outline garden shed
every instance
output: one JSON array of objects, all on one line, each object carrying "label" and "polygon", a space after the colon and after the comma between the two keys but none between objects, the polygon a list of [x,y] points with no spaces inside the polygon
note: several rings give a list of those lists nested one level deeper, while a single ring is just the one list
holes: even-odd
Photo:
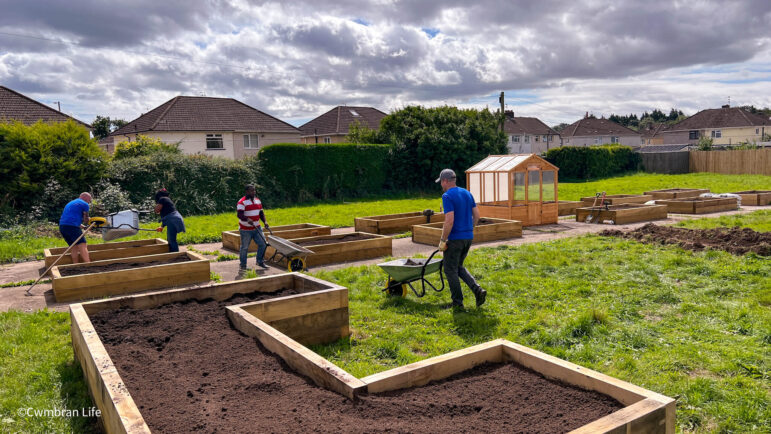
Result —
[{"label": "garden shed", "polygon": [[557,223],[558,219],[558,168],[544,159],[534,154],[519,154],[515,155],[490,155],[466,171],[467,185],[479,208],[482,217],[498,218],[521,221],[523,226],[528,226]]}]

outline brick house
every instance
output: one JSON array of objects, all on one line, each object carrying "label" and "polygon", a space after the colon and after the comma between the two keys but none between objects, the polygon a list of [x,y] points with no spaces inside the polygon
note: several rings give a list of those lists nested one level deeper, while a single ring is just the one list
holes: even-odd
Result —
[{"label": "brick house", "polygon": [[642,142],[641,135],[637,132],[607,119],[591,117],[587,116],[579,120],[560,131],[561,140],[562,146],[590,146],[614,143],[632,147],[640,147]]},{"label": "brick house", "polygon": [[745,142],[761,142],[766,134],[771,134],[771,120],[767,116],[751,113],[741,108],[725,105],[718,109],[709,109],[703,110],[660,132],[657,136],[661,138],[664,144],[697,144],[700,137],[712,137],[714,145],[730,145]]},{"label": "brick house", "polygon": [[540,154],[545,152],[550,148],[560,146],[560,137],[558,133],[537,118],[531,117],[515,117],[514,112],[506,109],[504,121],[504,132],[507,136],[507,146],[510,154],[527,154],[531,153]]}]

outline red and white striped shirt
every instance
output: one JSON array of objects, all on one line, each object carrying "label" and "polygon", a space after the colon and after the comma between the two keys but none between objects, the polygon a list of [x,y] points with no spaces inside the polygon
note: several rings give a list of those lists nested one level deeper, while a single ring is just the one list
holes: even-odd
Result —
[{"label": "red and white striped shirt", "polygon": [[249,199],[245,196],[238,201],[237,207],[237,211],[243,211],[247,221],[239,219],[239,226],[241,230],[252,230],[259,226],[259,216],[262,209],[261,201],[256,197]]}]

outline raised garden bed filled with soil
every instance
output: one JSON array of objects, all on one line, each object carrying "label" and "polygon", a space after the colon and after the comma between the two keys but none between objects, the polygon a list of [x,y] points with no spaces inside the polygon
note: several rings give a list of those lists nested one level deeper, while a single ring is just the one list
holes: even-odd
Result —
[{"label": "raised garden bed filled with soil", "polygon": [[[617,195],[606,195],[604,198],[604,203],[611,205],[636,204],[643,204],[653,199],[652,195],[636,195],[621,194]],[[593,196],[589,197],[582,197],[581,200],[584,206],[592,206],[596,203],[600,206],[599,198]]]},{"label": "raised garden bed filled with soil", "polygon": [[655,200],[655,204],[666,205],[668,213],[694,214],[704,214],[738,209],[738,202],[736,198],[712,198],[693,197],[689,198],[659,200]]},{"label": "raised garden bed filled with soil", "polygon": [[718,250],[722,250],[739,255],[752,252],[762,256],[771,256],[771,232],[757,232],[748,228],[691,229],[648,224],[632,231],[610,230],[601,231],[600,235],[619,237],[652,244],[675,245],[688,250],[700,251],[708,248]]},{"label": "raised garden bed filled with soil", "polygon": [[697,189],[675,188],[668,189],[656,190],[644,192],[645,195],[650,195],[654,200],[665,199],[676,199],[693,197],[697,197],[704,193],[708,193],[711,191],[708,189]]},{"label": "raised garden bed filled with soil", "polygon": [[411,212],[409,213],[393,214],[355,218],[355,231],[378,234],[392,234],[410,231],[413,225],[441,222],[444,220],[444,213],[436,213],[429,216],[424,215],[423,212]]},{"label": "raised garden bed filled with soil", "polygon": [[[114,242],[99,244],[88,244],[87,247],[91,261],[96,261],[141,256],[165,253],[169,251],[168,244],[166,240],[156,238],[152,239],[119,242]],[[44,249],[45,268],[50,267],[56,260],[61,255],[65,252],[66,248],[53,248],[49,249]],[[73,263],[69,253],[57,262],[57,265],[65,265]]]},{"label": "raised garden bed filled with soil", "polygon": [[748,191],[741,191],[733,193],[739,195],[741,198],[741,204],[748,206],[762,206],[771,205],[771,190],[752,190]]},{"label": "raised garden bed filled with soil", "polygon": [[624,224],[663,219],[667,218],[667,205],[623,204],[625,205],[618,205],[578,208],[576,212],[576,222],[587,222],[587,217],[593,217],[595,223],[609,222],[613,224]]},{"label": "raised garden bed filled with soil", "polygon": [[[291,239],[290,241],[312,251],[306,260],[306,266],[314,266],[342,262],[376,258],[391,255],[392,251],[392,238],[387,236],[357,232],[340,234]],[[275,250],[270,245],[266,251],[266,258],[272,257]],[[279,263],[285,266],[285,258]]]},{"label": "raised garden bed filled with soil", "polygon": [[[474,236],[473,243],[476,243],[522,237],[522,223],[519,221],[484,217],[479,220],[478,224],[474,229]],[[430,224],[413,226],[412,233],[412,242],[433,245],[438,245],[442,232],[443,222]]]},{"label": "raised garden bed filled with soil", "polygon": [[205,257],[193,252],[177,252],[90,262],[53,267],[51,271],[54,296],[58,302],[71,301],[125,294],[152,289],[157,289],[210,281],[210,263]]},{"label": "raised garden bed filled with soil", "polygon": [[[290,239],[308,237],[331,234],[331,227],[307,223],[300,224],[273,226],[270,228],[275,236],[286,239]],[[240,235],[238,230],[233,231],[222,231],[222,240],[223,248],[234,251],[240,251]],[[256,252],[258,249],[257,245],[252,241],[249,248],[249,252]],[[271,234],[268,230],[263,229],[263,233],[269,238]]]}]

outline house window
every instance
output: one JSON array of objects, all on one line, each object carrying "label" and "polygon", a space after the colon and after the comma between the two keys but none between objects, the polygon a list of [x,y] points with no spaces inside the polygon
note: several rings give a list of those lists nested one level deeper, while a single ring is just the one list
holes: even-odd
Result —
[{"label": "house window", "polygon": [[594,143],[596,144],[600,144],[602,140],[602,137],[595,137]]},{"label": "house window", "polygon": [[543,142],[548,142],[549,140],[548,141],[549,137],[546,135],[545,134],[542,138]]},{"label": "house window", "polygon": [[697,130],[692,130],[690,131],[689,132],[689,140],[697,140],[699,137],[699,131]]},{"label": "house window", "polygon": [[535,142],[539,142],[539,137],[537,134],[535,137],[534,135],[534,140]]},{"label": "house window", "polygon": [[529,135],[525,135],[524,138],[524,142],[526,143],[530,143],[530,137]]},{"label": "house window", "polygon": [[257,149],[259,145],[258,144],[258,135],[256,134],[244,134],[243,136],[244,148],[247,149]]},{"label": "house window", "polygon": [[326,144],[330,144],[331,142],[331,137],[327,136],[322,139],[324,139],[324,143]]},{"label": "house window", "polygon": [[722,136],[722,131],[720,130],[712,130],[711,133],[711,137],[714,138],[721,138]]},{"label": "house window", "polygon": [[514,135],[516,136],[510,136],[512,137],[512,141],[515,143],[519,143],[520,141],[520,136],[518,135]]},{"label": "house window", "polygon": [[618,136],[611,136],[611,138],[610,142],[613,143],[620,143],[620,140]]},{"label": "house window", "polygon": [[349,109],[349,113],[350,112],[352,116],[357,117],[361,116],[354,110],[353,109]]},{"label": "house window", "polygon": [[222,134],[206,134],[206,149],[224,149],[224,145],[223,141]]},{"label": "house window", "polygon": [[758,128],[757,127],[755,133],[756,135],[760,133],[760,129]]}]

